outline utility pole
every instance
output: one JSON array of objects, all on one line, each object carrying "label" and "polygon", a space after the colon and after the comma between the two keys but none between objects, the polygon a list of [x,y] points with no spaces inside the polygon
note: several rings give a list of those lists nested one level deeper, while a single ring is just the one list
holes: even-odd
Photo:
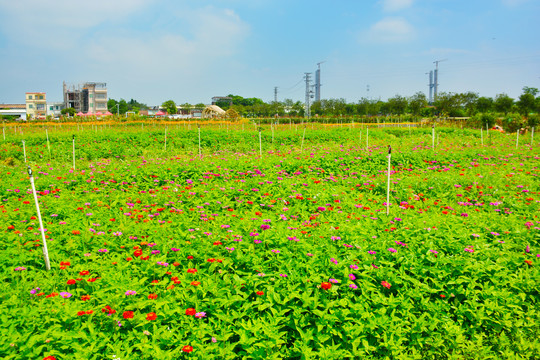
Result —
[{"label": "utility pole", "polygon": [[435,65],[436,63],[436,68],[434,72],[434,101],[438,100],[437,99],[438,89],[438,66],[439,62],[442,62],[447,60],[448,59],[445,59],[441,60],[434,61]]},{"label": "utility pole", "polygon": [[278,87],[274,87],[274,102],[277,103],[277,97],[278,91]]},{"label": "utility pole", "polygon": [[306,90],[305,95],[305,113],[307,118],[309,119],[310,115],[310,99],[311,93],[310,89],[311,77],[311,73],[305,73]]}]

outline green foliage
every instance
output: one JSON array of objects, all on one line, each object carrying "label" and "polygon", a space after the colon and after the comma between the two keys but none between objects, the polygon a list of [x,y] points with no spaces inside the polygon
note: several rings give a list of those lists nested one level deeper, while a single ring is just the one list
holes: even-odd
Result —
[{"label": "green foliage", "polygon": [[494,107],[496,111],[506,114],[510,112],[514,104],[514,100],[506,94],[502,93],[504,94],[497,94],[494,103]]},{"label": "green foliage", "polygon": [[497,119],[495,115],[492,113],[478,113],[473,116],[467,120],[467,125],[476,128],[480,128],[480,127],[484,129],[489,128],[487,129],[492,128],[495,124]]},{"label": "green foliage", "polygon": [[161,105],[169,115],[175,114],[177,113],[177,109],[176,104],[173,100],[167,100]]},{"label": "green foliage", "polygon": [[532,114],[534,115],[529,115],[527,119],[527,123],[529,127],[535,127],[537,128],[540,124],[540,115],[538,114]]},{"label": "green foliage", "polygon": [[520,114],[514,114],[516,113],[512,114],[509,114],[505,116],[502,120],[502,124],[503,128],[506,132],[515,132],[525,126],[525,122]]},{"label": "green foliage", "polygon": [[[49,355],[59,359],[319,359],[460,359],[539,358],[540,306],[538,291],[540,239],[536,217],[539,210],[536,171],[538,164],[537,153],[526,144],[515,150],[514,138],[490,131],[491,144],[481,147],[479,131],[436,126],[437,149],[430,149],[432,128],[369,128],[370,150],[365,151],[365,126],[306,127],[306,133],[286,124],[273,128],[262,125],[263,158],[258,157],[259,132],[253,126],[201,127],[202,158],[198,156],[198,128],[168,127],[166,152],[164,148],[164,127],[125,123],[97,132],[66,125],[49,129],[52,157],[42,158],[47,145],[42,127],[25,127],[26,151],[35,176],[53,270],[45,271],[33,199],[26,176],[21,146],[22,135],[8,129],[8,139],[0,144],[0,194],[2,201],[0,248],[0,358],[5,359],[42,359]],[[393,146],[390,216],[385,216],[387,145]],[[72,134],[77,133],[77,171],[71,171]]]},{"label": "green foliage", "polygon": [[65,108],[61,110],[61,114],[64,115],[75,116],[76,114],[76,110],[73,108]]}]

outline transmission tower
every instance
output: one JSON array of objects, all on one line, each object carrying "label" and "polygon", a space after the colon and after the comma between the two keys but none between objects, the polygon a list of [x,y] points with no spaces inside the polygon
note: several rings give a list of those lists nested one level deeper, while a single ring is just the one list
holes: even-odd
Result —
[{"label": "transmission tower", "polygon": [[311,89],[310,91],[311,83],[311,73],[304,73],[305,77],[304,78],[306,83],[305,102],[305,109],[306,107],[305,113],[307,118],[311,117],[310,116],[310,105]]},{"label": "transmission tower", "polygon": [[274,102],[277,103],[277,97],[278,91],[278,87],[274,87]]},{"label": "transmission tower", "polygon": [[434,61],[435,65],[436,63],[436,68],[434,72],[434,101],[438,100],[437,99],[438,87],[438,66],[439,62],[442,62],[447,60],[448,59],[445,59],[441,60]]},{"label": "transmission tower", "polygon": [[427,74],[429,74],[429,104],[432,104],[433,102],[433,91],[434,87],[433,78],[433,70],[428,73],[424,73]]},{"label": "transmission tower", "polygon": [[326,61],[322,61],[322,62],[317,63],[318,69],[316,70],[315,77],[315,101],[320,101],[320,89],[321,85],[320,70],[320,65],[324,63]]}]

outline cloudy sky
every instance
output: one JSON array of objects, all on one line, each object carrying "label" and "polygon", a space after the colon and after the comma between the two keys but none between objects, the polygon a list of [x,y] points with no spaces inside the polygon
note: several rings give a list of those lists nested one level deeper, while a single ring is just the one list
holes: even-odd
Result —
[{"label": "cloudy sky", "polygon": [[24,103],[24,92],[45,91],[49,101],[62,101],[62,81],[75,84],[87,81],[106,82],[110,98],[134,99],[153,106],[171,98],[178,103],[209,103],[212,96],[231,94],[273,100],[274,87],[278,87],[278,100],[289,98],[303,101],[305,88],[302,78],[305,72],[314,72],[322,60],[322,98],[344,98],[351,103],[363,97],[386,99],[395,95],[409,96],[419,91],[428,92],[428,72],[434,68],[434,60],[440,60],[439,91],[457,92],[474,91],[485,97],[504,92],[513,97],[520,96],[523,86],[540,87],[540,0],[360,0],[312,1],[296,0],[95,0],[86,2],[73,0],[0,0],[0,103]]}]

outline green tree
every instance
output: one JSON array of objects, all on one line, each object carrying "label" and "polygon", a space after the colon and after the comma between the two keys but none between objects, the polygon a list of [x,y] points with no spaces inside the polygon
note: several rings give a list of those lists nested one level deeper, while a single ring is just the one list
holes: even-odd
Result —
[{"label": "green tree", "polygon": [[177,108],[175,102],[172,100],[166,100],[162,105],[162,106],[170,116],[177,113]]},{"label": "green tree", "polygon": [[388,99],[387,104],[387,108],[388,106],[389,113],[400,115],[404,114],[408,106],[408,99],[400,95],[396,95],[393,97]]},{"label": "green tree", "polygon": [[114,99],[110,98],[107,102],[107,107],[109,112],[116,114],[117,112],[117,106],[118,102]]},{"label": "green tree", "polygon": [[539,92],[540,91],[536,88],[528,87],[526,86],[522,89],[524,94],[531,94],[534,98]]},{"label": "green tree", "polygon": [[494,102],[492,98],[486,97],[479,97],[476,102],[476,110],[481,113],[486,113],[491,111],[494,105]]},{"label": "green tree", "polygon": [[127,100],[121,99],[120,100],[118,103],[119,105],[119,113],[121,114],[125,114],[129,109],[128,110],[128,105],[126,101]]},{"label": "green tree", "polygon": [[525,92],[520,96],[518,101],[517,103],[518,109],[520,114],[526,117],[528,117],[529,113],[533,111],[534,111],[535,105],[536,100],[532,94],[533,93]]},{"label": "green tree", "polygon": [[425,108],[428,104],[427,98],[425,94],[422,92],[417,92],[417,93],[409,98],[409,108],[411,113],[415,115],[420,115],[421,109]]},{"label": "green tree", "polygon": [[493,105],[494,109],[498,112],[504,113],[505,115],[509,113],[511,111],[512,107],[514,104],[514,100],[506,94],[502,93],[503,94],[497,94],[494,101]]},{"label": "green tree", "polygon": [[468,91],[470,92],[458,94],[460,104],[464,109],[466,111],[467,115],[472,116],[476,111],[476,103],[479,96],[477,93],[472,92]]},{"label": "green tree", "polygon": [[76,111],[75,109],[70,107],[71,108],[65,108],[61,110],[61,114],[64,115],[74,116],[76,115]]}]

